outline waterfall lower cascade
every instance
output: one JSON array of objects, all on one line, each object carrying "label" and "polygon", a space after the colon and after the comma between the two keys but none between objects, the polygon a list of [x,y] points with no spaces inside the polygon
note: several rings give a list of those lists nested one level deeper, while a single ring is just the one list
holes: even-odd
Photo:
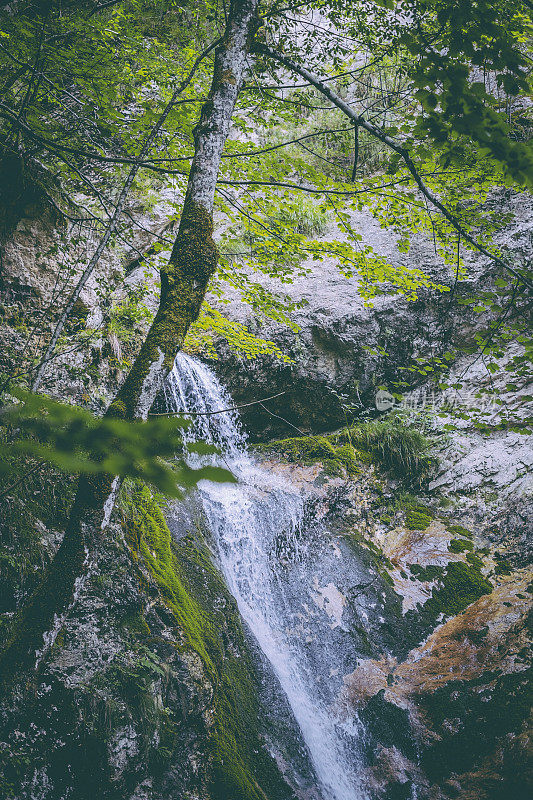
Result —
[{"label": "waterfall lower cascade", "polygon": [[310,614],[306,596],[312,579],[306,560],[306,545],[301,536],[304,507],[300,494],[284,480],[256,464],[248,451],[236,411],[212,414],[232,406],[232,399],[204,363],[180,353],[164,387],[164,396],[168,410],[195,412],[194,425],[186,431],[187,441],[204,440],[221,449],[216,461],[231,470],[238,482],[234,484],[203,481],[198,485],[198,493],[217,547],[226,582],[237,603],[240,612],[277,677],[307,746],[317,779],[321,800],[368,800],[359,776],[361,730],[356,723],[348,723],[339,717],[335,707],[335,681],[325,679],[340,672],[338,660],[326,637],[313,636],[305,619]]}]

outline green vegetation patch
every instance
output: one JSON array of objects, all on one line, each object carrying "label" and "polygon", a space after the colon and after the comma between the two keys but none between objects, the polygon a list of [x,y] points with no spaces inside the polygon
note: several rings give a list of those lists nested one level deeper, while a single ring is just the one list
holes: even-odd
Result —
[{"label": "green vegetation patch", "polygon": [[310,436],[278,440],[256,446],[256,450],[261,453],[280,456],[290,462],[305,465],[321,462],[327,474],[334,476],[347,474],[353,476],[361,472],[361,461],[359,455],[350,443],[333,444],[329,437],[321,436]]},{"label": "green vegetation patch", "polygon": [[495,566],[494,571],[495,575],[502,575],[504,576],[512,574],[513,568],[509,561],[504,558],[499,558]]},{"label": "green vegetation patch", "polygon": [[[509,734],[517,735],[530,714],[531,704],[531,681],[533,669],[529,668],[523,671],[505,675],[497,672],[485,672],[472,681],[454,680],[420,697],[417,703],[423,708],[436,735],[422,753],[421,762],[431,780],[442,784],[450,773],[459,774],[473,770],[477,764],[486,763],[487,755],[496,752]],[[524,798],[528,796],[527,778],[517,766],[516,759],[510,758],[508,764],[504,762],[501,775],[498,779],[498,792],[492,796],[500,798]],[[461,725],[455,725],[455,720],[460,720]]]},{"label": "green vegetation patch", "polygon": [[404,481],[407,485],[420,486],[436,465],[436,459],[429,454],[431,443],[421,432],[407,425],[396,417],[392,416],[386,420],[365,422],[344,430],[333,436],[333,440],[348,441],[356,449],[369,454],[373,462],[394,478]]},{"label": "green vegetation patch", "polygon": [[322,462],[326,472],[335,476],[347,472],[350,476],[360,472],[362,464],[373,463],[395,478],[401,480],[410,486],[420,486],[436,464],[436,459],[429,455],[430,443],[424,435],[395,418],[380,422],[364,422],[329,435],[300,437],[274,441],[266,444],[257,445],[258,452],[273,453],[281,456],[291,462],[306,464]]},{"label": "green vegetation patch", "polygon": [[[20,455],[4,452],[8,472],[3,489],[5,494],[0,503],[0,614],[14,611],[35,587],[42,575],[43,569],[51,554],[43,537],[47,531],[62,530],[67,519],[75,488],[75,482],[72,476],[66,475],[50,466]],[[9,444],[9,436],[0,427],[0,442]],[[0,620],[0,639],[4,634],[2,627],[3,620]]]},{"label": "green vegetation patch", "polygon": [[298,233],[309,236],[314,235],[321,235],[325,233],[328,223],[328,214],[310,201],[302,201],[298,206],[286,211],[281,221],[285,224],[291,225]]},{"label": "green vegetation patch", "polygon": [[473,538],[473,533],[464,527],[460,525],[456,524],[446,524],[446,527],[449,532],[455,534],[460,537]]},{"label": "green vegetation patch", "polygon": [[469,541],[464,539],[457,538],[451,540],[448,546],[448,551],[455,553],[459,553],[467,551],[472,551],[474,548],[473,544]]},{"label": "green vegetation patch", "polygon": [[406,512],[405,521],[408,528],[412,530],[420,530],[422,531],[427,529],[432,520],[431,516],[424,512],[415,509],[411,509]]},{"label": "green vegetation patch", "polygon": [[405,523],[408,528],[412,530],[426,530],[435,516],[433,510],[419,501],[414,495],[407,493],[399,493],[393,504],[394,511],[399,511],[403,513],[405,517]]},{"label": "green vegetation patch", "polygon": [[433,590],[432,597],[425,603],[424,611],[428,612],[436,617],[443,613],[446,617],[457,615],[484,594],[489,594],[492,590],[492,586],[476,566],[462,562],[450,562],[447,566],[446,570],[439,580],[439,586]]},{"label": "green vegetation patch", "polygon": [[[380,512],[386,512],[387,516],[385,518],[381,517],[381,522],[384,519],[391,521],[399,514],[403,516],[405,525],[412,530],[426,530],[430,523],[435,517],[435,513],[431,508],[424,504],[414,495],[407,492],[401,491],[394,494],[394,498],[384,505],[380,502],[378,507]],[[397,525],[401,520],[396,520]]]},{"label": "green vegetation patch", "polygon": [[418,580],[427,582],[435,580],[438,578],[442,578],[444,571],[444,567],[437,565],[429,565],[425,566],[417,564],[409,564],[409,570]]},{"label": "green vegetation patch", "polygon": [[483,568],[484,564],[482,558],[474,552],[467,552],[466,555],[466,559],[468,563],[480,570]]}]

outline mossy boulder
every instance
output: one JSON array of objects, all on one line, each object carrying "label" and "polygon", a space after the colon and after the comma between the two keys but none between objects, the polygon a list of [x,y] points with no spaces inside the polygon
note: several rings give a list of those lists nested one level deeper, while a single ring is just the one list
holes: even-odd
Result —
[{"label": "mossy boulder", "polygon": [[327,436],[310,436],[304,437],[289,438],[255,446],[255,452],[267,456],[274,455],[288,462],[306,465],[321,463],[326,473],[333,476],[340,476],[345,475],[354,476],[361,472],[362,456],[349,443],[335,444]]}]

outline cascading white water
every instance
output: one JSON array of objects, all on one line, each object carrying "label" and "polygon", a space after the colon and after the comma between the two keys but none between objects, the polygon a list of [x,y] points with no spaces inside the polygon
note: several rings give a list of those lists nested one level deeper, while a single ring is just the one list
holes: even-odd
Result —
[{"label": "cascading white water", "polygon": [[359,731],[355,725],[351,729],[337,717],[327,685],[317,673],[317,662],[333,675],[336,663],[325,639],[322,653],[315,643],[311,656],[303,634],[297,631],[301,626],[302,595],[288,577],[291,568],[300,574],[305,573],[305,548],[300,535],[304,508],[300,494],[283,480],[257,465],[249,454],[236,412],[212,413],[232,406],[232,400],[210,370],[200,362],[184,354],[179,354],[164,387],[164,395],[168,410],[195,412],[194,424],[185,434],[189,441],[201,439],[217,446],[222,454],[216,458],[220,464],[229,468],[238,480],[235,484],[202,481],[197,490],[216,543],[222,568],[229,588],[237,602],[240,612],[272,667],[288,700],[307,746],[318,779],[323,800],[364,800],[367,796],[358,777]]}]

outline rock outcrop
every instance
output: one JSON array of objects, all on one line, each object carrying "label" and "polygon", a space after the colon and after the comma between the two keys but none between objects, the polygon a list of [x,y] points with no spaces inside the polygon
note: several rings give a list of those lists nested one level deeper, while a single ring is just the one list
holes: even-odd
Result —
[{"label": "rock outcrop", "polygon": [[[331,476],[332,462],[328,460],[304,467],[292,460],[285,442],[268,444],[266,465],[302,488],[320,528],[320,544],[312,529],[304,533],[307,547],[320,548],[320,573],[309,577],[308,591],[315,604],[302,602],[302,631],[317,631],[316,613],[322,614],[323,640],[332,635],[339,652],[339,675],[323,677],[339,684],[337,701],[347,720],[363,722],[366,731],[365,780],[374,798],[409,798],[413,796],[435,800],[460,797],[481,800],[528,797],[532,776],[515,766],[527,763],[530,739],[531,641],[530,623],[533,606],[533,580],[530,566],[511,567],[503,542],[488,544],[482,528],[464,528],[464,517],[439,506],[440,494],[415,499],[365,461],[349,480]],[[349,651],[356,660],[355,670],[341,671]],[[282,461],[275,460],[276,446]],[[303,453],[305,439],[298,446]]]},{"label": "rock outcrop", "polygon": [[[428,362],[447,351],[473,343],[475,334],[487,324],[489,316],[474,312],[471,306],[450,303],[450,293],[420,290],[418,299],[413,302],[400,295],[380,294],[372,299],[373,307],[368,308],[359,292],[357,278],[343,278],[334,259],[304,262],[301,269],[308,268],[308,274],[295,275],[291,285],[259,276],[266,287],[306,304],[292,313],[300,329],[297,334],[277,323],[255,317],[236,295],[222,310],[232,318],[249,326],[253,333],[273,342],[294,361],[291,365],[283,363],[273,356],[250,361],[233,354],[222,341],[218,344],[219,358],[212,365],[240,404],[284,392],[265,407],[259,405],[242,408],[243,419],[253,439],[264,439],[289,435],[292,424],[305,431],[325,431],[346,424],[346,419],[365,410],[376,410],[375,397],[378,387],[384,385],[393,391],[406,391],[427,382],[421,374],[408,371],[420,360]],[[437,283],[450,287],[455,284],[455,270],[435,254],[432,241],[419,235],[414,237],[408,254],[398,250],[393,232],[381,228],[368,211],[353,214],[352,226],[363,236],[361,246],[370,245],[376,254],[394,265],[423,270]],[[495,234],[495,245],[508,253],[517,264],[527,264],[533,256],[533,220],[528,203],[523,196],[499,192],[487,201],[485,211],[506,222]],[[497,274],[486,258],[470,251],[464,253],[465,275],[455,286],[454,297],[468,297],[491,286]]]},{"label": "rock outcrop", "polygon": [[[21,676],[10,698],[4,697],[0,715],[0,793],[14,800],[63,800],[100,797],[110,800],[228,800],[293,800],[293,792],[265,742],[267,714],[260,701],[268,676],[258,676],[254,657],[234,603],[213,563],[202,532],[192,518],[169,516],[172,534],[161,511],[147,487],[131,486],[124,488],[119,512],[106,538],[94,554],[86,580],[80,582],[74,603],[45,639],[42,652],[36,654],[36,669],[31,678]],[[12,552],[23,564],[21,531],[4,519],[6,534],[11,534]],[[286,715],[278,720],[278,729],[288,724],[291,739],[298,741],[298,732]],[[39,553],[40,536],[49,532],[43,523],[30,544]],[[4,633],[13,614],[1,608]],[[30,586],[15,588],[21,603]]]}]

